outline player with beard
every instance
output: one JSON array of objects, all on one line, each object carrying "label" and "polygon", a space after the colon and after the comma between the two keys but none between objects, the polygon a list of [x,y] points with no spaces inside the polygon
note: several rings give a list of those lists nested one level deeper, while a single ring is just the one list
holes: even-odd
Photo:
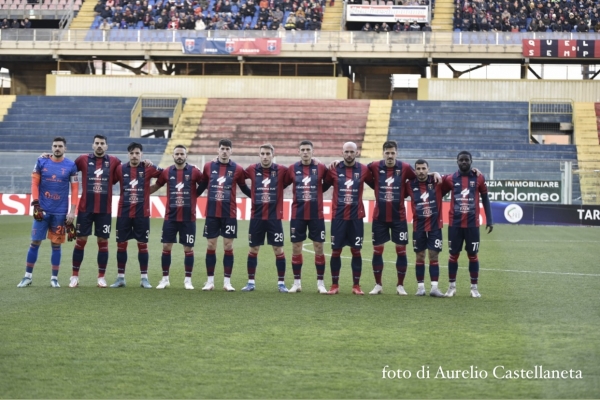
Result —
[{"label": "player with beard", "polygon": [[118,208],[116,238],[117,244],[117,258],[118,276],[111,288],[126,287],[125,275],[128,241],[134,238],[137,242],[141,278],[140,286],[144,288],[152,288],[148,280],[147,274],[149,258],[147,245],[150,231],[150,183],[152,178],[156,178],[161,174],[162,169],[147,164],[142,161],[143,147],[140,143],[133,142],[127,147],[129,159],[129,163],[119,165],[115,171],[114,182],[120,182],[120,196]]},{"label": "player with beard", "polygon": [[456,295],[456,277],[458,269],[458,260],[464,242],[469,261],[469,269],[471,281],[471,297],[481,298],[478,288],[479,265],[478,254],[480,242],[479,217],[480,208],[479,203],[480,197],[486,216],[486,228],[489,234],[493,229],[493,223],[489,198],[484,176],[478,174],[471,169],[472,157],[468,151],[461,151],[457,156],[458,171],[453,174],[444,177],[442,189],[451,192],[448,233],[449,245],[449,255],[448,271],[450,284],[445,296],[452,297]]},{"label": "player with beard", "polygon": [[430,297],[445,297],[438,289],[439,267],[438,257],[443,247],[442,229],[443,225],[442,210],[442,198],[448,191],[442,191],[442,184],[438,184],[433,177],[429,175],[428,161],[420,159],[415,162],[416,178],[405,181],[405,194],[411,198],[411,203],[413,218],[413,247],[416,254],[416,275],[418,287],[416,296],[426,296],[424,284],[426,250],[428,250],[429,258],[429,271],[431,282]]},{"label": "player with beard", "polygon": [[150,193],[155,193],[161,186],[167,185],[167,200],[165,216],[163,224],[161,241],[163,244],[161,261],[163,277],[155,289],[163,289],[170,286],[169,276],[171,263],[171,253],[173,245],[179,235],[179,243],[183,245],[184,251],[184,264],[185,270],[184,287],[188,290],[194,290],[191,279],[194,265],[194,253],[193,249],[196,235],[196,215],[197,187],[203,180],[201,171],[187,163],[187,148],[182,145],[176,145],[173,151],[173,157],[175,164],[163,170],[154,184],[150,187]]},{"label": "player with beard", "polygon": [[373,186],[373,177],[371,171],[364,165],[356,161],[360,153],[355,142],[346,142],[343,146],[343,161],[330,168],[324,180],[326,184],[333,186],[331,233],[332,252],[330,263],[332,278],[332,285],[327,294],[333,295],[339,293],[339,276],[341,268],[341,253],[344,246],[349,246],[352,254],[351,264],[353,280],[352,293],[358,295],[364,294],[360,287],[360,279],[362,271],[362,260],[361,251],[364,235],[364,222],[365,212],[362,199],[364,183]]},{"label": "player with beard", "polygon": [[[59,288],[58,277],[62,252],[61,245],[65,240],[65,223],[72,230],[78,196],[78,182],[77,169],[73,161],[64,157],[66,150],[66,140],[62,137],[55,137],[52,143],[52,153],[50,157],[40,157],[37,161],[32,174],[31,194],[34,220],[32,228],[30,249],[27,254],[25,275],[17,287],[22,288],[31,286],[33,270],[38,257],[38,251],[42,241],[46,239],[46,234],[51,243],[51,265],[52,269],[50,282],[51,287]],[[69,231],[69,242],[73,239],[75,231]],[[69,187],[71,191],[71,207],[69,211]]]},{"label": "player with beard", "polygon": [[111,214],[112,208],[112,193],[116,168],[122,163],[119,159],[106,153],[108,146],[106,137],[101,135],[95,135],[92,148],[94,153],[79,156],[75,161],[77,168],[81,173],[83,189],[81,198],[79,202],[76,226],[77,238],[73,253],[72,270],[69,287],[79,287],[79,270],[84,257],[84,251],[88,238],[92,233],[92,226],[94,230],[94,234],[97,238],[98,250],[97,260],[98,268],[98,274],[97,287],[106,288],[105,274],[109,256],[108,251],[108,239],[110,235],[112,220]]}]

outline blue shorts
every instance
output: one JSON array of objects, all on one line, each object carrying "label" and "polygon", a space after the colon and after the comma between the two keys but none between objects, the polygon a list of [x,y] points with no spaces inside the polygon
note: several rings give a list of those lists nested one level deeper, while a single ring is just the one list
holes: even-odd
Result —
[{"label": "blue shorts", "polygon": [[442,229],[437,229],[429,232],[425,231],[413,231],[413,245],[414,251],[418,253],[423,251],[427,249],[434,251],[441,252],[443,247],[442,233]]},{"label": "blue shorts", "polygon": [[260,246],[264,244],[265,235],[266,233],[268,245],[279,247],[283,246],[284,242],[284,235],[282,221],[280,220],[270,220],[250,219],[249,236],[249,246],[252,247]]},{"label": "blue shorts", "polygon": [[333,219],[331,223],[331,239],[332,249],[339,249],[345,246],[361,249],[362,247],[364,235],[364,224],[362,219],[349,220],[337,219]]},{"label": "blue shorts", "polygon": [[147,243],[150,230],[150,224],[149,217],[139,217],[135,218],[125,217],[117,217],[116,229],[116,242],[125,242],[131,239],[134,239],[142,243]]},{"label": "blue shorts", "polygon": [[477,254],[479,249],[480,235],[479,227],[464,228],[454,227],[448,227],[448,238],[449,254],[457,254],[461,252],[463,243],[465,243],[465,249],[468,254]]},{"label": "blue shorts", "polygon": [[196,231],[196,221],[190,221],[180,222],[176,221],[166,220],[163,223],[161,243],[176,243],[177,235],[179,235],[179,243],[185,246],[194,247]]},{"label": "blue shorts", "polygon": [[60,244],[65,242],[65,226],[66,215],[55,215],[46,213],[42,221],[34,220],[32,225],[31,238],[32,241],[41,241],[47,238],[51,240],[51,243]]},{"label": "blue shorts", "polygon": [[385,222],[374,220],[372,224],[372,239],[373,245],[380,245],[392,240],[394,244],[404,245],[408,244],[408,230],[406,221],[399,221]]},{"label": "blue shorts", "polygon": [[92,231],[92,224],[94,227],[94,235],[98,237],[108,239],[110,235],[112,220],[111,214],[107,213],[80,212],[77,217],[76,228],[77,237],[86,237],[91,235]]},{"label": "blue shorts", "polygon": [[225,238],[230,238],[234,239],[237,238],[237,219],[233,218],[206,217],[203,236],[209,239],[215,238],[221,236]]},{"label": "blue shorts", "polygon": [[292,243],[297,243],[305,241],[307,237],[306,232],[308,228],[308,237],[311,241],[323,243],[325,240],[325,226],[324,219],[313,219],[309,220],[297,219],[292,219],[290,222],[290,235]]}]

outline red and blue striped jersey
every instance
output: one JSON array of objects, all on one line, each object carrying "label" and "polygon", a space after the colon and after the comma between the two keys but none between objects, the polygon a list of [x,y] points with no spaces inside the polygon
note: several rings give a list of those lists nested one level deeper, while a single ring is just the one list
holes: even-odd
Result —
[{"label": "red and blue striped jersey", "polygon": [[373,184],[373,177],[371,172],[366,165],[357,162],[351,167],[347,167],[342,161],[334,168],[329,170],[326,176],[325,182],[333,186],[332,207],[332,219],[337,219],[350,220],[361,219],[365,217],[365,212],[364,205],[362,200],[364,187],[364,183],[371,185]]},{"label": "red and blue striped jersey", "polygon": [[323,192],[327,190],[328,186],[324,189],[323,180],[326,175],[328,170],[326,166],[320,163],[311,162],[309,165],[304,165],[299,161],[289,167],[286,177],[286,186],[293,183],[292,219],[308,220],[317,219],[323,219]]},{"label": "red and blue striped jersey", "polygon": [[405,193],[405,188],[404,184],[407,179],[412,179],[416,178],[415,172],[410,164],[397,160],[393,167],[387,167],[384,160],[371,162],[368,167],[373,176],[375,197],[375,205],[373,219],[383,222],[402,221],[406,221],[406,212],[404,203]]},{"label": "red and blue striped jersey", "polygon": [[[50,158],[39,158],[34,166],[33,173],[40,176],[39,187],[39,200],[40,206],[47,214],[64,215],[68,214],[70,183],[71,177],[77,178],[77,168],[75,164],[72,160],[65,158],[59,162],[55,161]],[[78,196],[78,193],[73,193],[72,196]]]},{"label": "red and blue striped jersey", "polygon": [[422,231],[429,232],[443,228],[442,199],[446,192],[443,193],[442,184],[437,184],[433,176],[428,176],[426,181],[422,182],[415,178],[405,182],[405,193],[410,197],[413,217],[413,231]]},{"label": "red and blue striped jersey", "polygon": [[124,217],[134,218],[143,217],[150,217],[150,191],[149,189],[152,178],[156,178],[162,173],[162,169],[152,166],[147,166],[142,162],[136,167],[132,167],[130,163],[122,164],[116,168],[114,181],[120,183],[120,197],[118,207],[118,217]]},{"label": "red and blue striped jersey", "polygon": [[202,179],[202,174],[199,169],[186,164],[183,169],[177,169],[175,165],[170,166],[162,171],[157,180],[156,185],[161,187],[167,184],[167,191],[166,210],[164,219],[180,222],[191,222],[196,220],[197,185],[201,183]]},{"label": "red and blue striped jersey", "polygon": [[283,191],[286,186],[285,179],[287,172],[287,167],[273,163],[269,168],[263,168],[260,163],[248,166],[245,171],[245,178],[251,180],[251,190],[252,194],[251,201],[251,219],[274,220],[281,220],[283,217]]},{"label": "red and blue striped jersey", "polygon": [[93,154],[86,154],[78,157],[75,161],[77,168],[82,174],[82,179],[83,191],[78,206],[78,212],[105,213],[112,213],[112,198],[115,170],[122,162],[117,158],[106,154],[102,157],[97,157]]},{"label": "red and blue striped jersey", "polygon": [[207,198],[205,214],[206,217],[228,218],[237,218],[236,193],[236,189],[238,185],[242,188],[246,187],[244,170],[241,166],[230,160],[227,164],[216,161],[209,162],[204,165],[203,174],[204,185],[207,185]]},{"label": "red and blue striped jersey", "polygon": [[477,176],[473,171],[469,171],[467,175],[462,175],[458,170],[455,174],[448,175],[443,178],[443,189],[451,192],[451,197],[449,215],[449,226],[466,228],[469,227],[480,227],[480,209],[479,204],[481,195],[488,194],[487,186],[483,175]]}]

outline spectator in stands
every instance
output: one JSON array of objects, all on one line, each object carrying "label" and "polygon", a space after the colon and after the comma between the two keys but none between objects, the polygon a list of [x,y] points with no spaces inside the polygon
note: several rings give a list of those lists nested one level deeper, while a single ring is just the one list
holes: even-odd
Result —
[{"label": "spectator in stands", "polygon": [[420,26],[417,22],[416,19],[410,26],[410,31],[421,31],[421,27]]},{"label": "spectator in stands", "polygon": [[31,28],[31,23],[28,18],[24,18],[21,22],[20,24],[20,28],[22,28],[26,29]]},{"label": "spectator in stands", "polygon": [[106,6],[102,11],[99,16],[103,19],[111,19],[113,15],[113,13],[112,9],[108,6]]},{"label": "spectator in stands", "polygon": [[287,19],[285,25],[285,29],[288,30],[295,30],[296,28],[296,19],[294,14],[290,14]]},{"label": "spectator in stands", "polygon": [[370,23],[366,22],[368,23],[365,23],[365,24],[361,30],[361,31],[365,32],[369,32],[373,30],[372,29]]},{"label": "spectator in stands", "polygon": [[162,17],[158,17],[158,18],[155,24],[155,28],[161,30],[165,29],[166,27],[165,22]]},{"label": "spectator in stands", "polygon": [[384,21],[381,25],[380,30],[382,32],[389,32],[391,30],[389,25],[385,22]]},{"label": "spectator in stands", "polygon": [[0,26],[0,29],[6,29],[10,28],[10,24],[8,20],[9,19],[4,18]]},{"label": "spectator in stands", "polygon": [[19,29],[20,27],[19,21],[16,19],[14,19],[11,26],[11,29]]},{"label": "spectator in stands", "polygon": [[226,0],[222,6],[220,10],[221,12],[231,14],[232,11],[232,7],[230,1]]},{"label": "spectator in stands", "polygon": [[275,9],[273,12],[273,16],[275,20],[282,21],[284,16],[284,14],[280,9],[280,7],[275,7]]},{"label": "spectator in stands", "polygon": [[103,11],[105,7],[102,3],[102,1],[100,0],[98,0],[97,4],[94,6],[94,10],[95,16],[99,16]]},{"label": "spectator in stands", "polygon": [[424,25],[424,28],[423,26],[422,31],[427,32],[432,32],[432,29],[428,22],[427,21]]},{"label": "spectator in stands", "polygon": [[167,29],[172,30],[178,30],[179,28],[179,19],[175,16],[173,16],[169,22]]},{"label": "spectator in stands", "polygon": [[194,25],[194,30],[201,31],[205,30],[206,29],[206,25],[203,20],[201,15],[196,15],[196,17],[193,17],[196,19],[196,23]]},{"label": "spectator in stands", "polygon": [[111,29],[111,24],[107,19],[103,19],[101,24],[99,25],[98,29],[104,30],[106,31]]},{"label": "spectator in stands", "polygon": [[373,27],[372,31],[375,33],[380,33],[380,28],[379,24],[376,23]]},{"label": "spectator in stands", "polygon": [[403,31],[403,24],[398,20],[397,20],[393,27],[393,31],[395,32],[399,32]]}]

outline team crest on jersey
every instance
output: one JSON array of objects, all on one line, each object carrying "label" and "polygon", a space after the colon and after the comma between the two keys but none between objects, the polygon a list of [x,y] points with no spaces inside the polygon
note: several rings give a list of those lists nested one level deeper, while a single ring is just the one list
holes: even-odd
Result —
[{"label": "team crest on jersey", "polygon": [[271,177],[276,177],[277,175],[277,171],[271,171]]},{"label": "team crest on jersey", "polygon": [[109,162],[107,161],[104,162],[105,166],[105,167],[109,167]]},{"label": "team crest on jersey", "polygon": [[227,171],[227,175],[228,177],[232,177],[233,176],[233,172],[231,171]]},{"label": "team crest on jersey", "polygon": [[354,173],[354,179],[359,179],[360,174],[358,173]]},{"label": "team crest on jersey", "polygon": [[316,175],[315,176],[317,175],[317,170],[316,169],[312,169],[311,171],[312,175]]},{"label": "team crest on jersey", "polygon": [[428,184],[428,189],[431,190],[433,189],[433,184]]},{"label": "team crest on jersey", "polygon": [[139,172],[138,175],[140,178],[143,178],[144,174],[144,172]]},{"label": "team crest on jersey", "polygon": [[190,179],[190,175],[185,175],[184,177],[186,181],[189,181]]},{"label": "team crest on jersey", "polygon": [[470,181],[469,183],[470,187],[475,187],[475,182],[474,181]]},{"label": "team crest on jersey", "polygon": [[402,171],[400,170],[395,170],[395,174],[396,176],[400,176]]}]

